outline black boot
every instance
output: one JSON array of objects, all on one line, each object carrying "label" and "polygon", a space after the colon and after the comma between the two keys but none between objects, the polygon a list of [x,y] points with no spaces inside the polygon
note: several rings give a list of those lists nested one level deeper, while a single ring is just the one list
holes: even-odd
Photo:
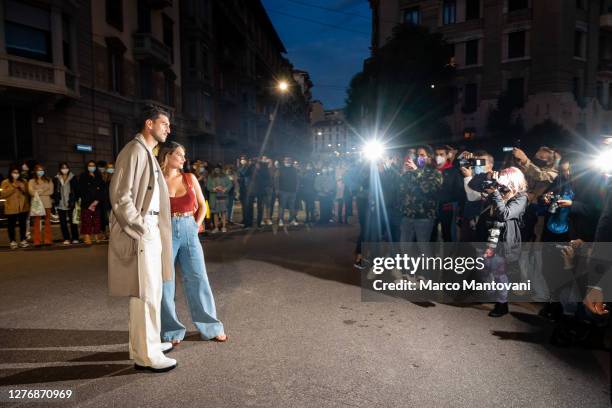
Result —
[{"label": "black boot", "polygon": [[500,317],[504,315],[508,314],[508,303],[506,302],[502,303],[498,302],[496,303],[495,304],[494,309],[490,312],[489,312],[488,316],[493,317]]}]

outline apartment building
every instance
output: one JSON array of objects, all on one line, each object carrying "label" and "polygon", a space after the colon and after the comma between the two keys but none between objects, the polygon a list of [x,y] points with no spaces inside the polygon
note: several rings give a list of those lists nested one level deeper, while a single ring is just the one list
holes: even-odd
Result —
[{"label": "apartment building", "polygon": [[581,135],[593,137],[612,130],[612,85],[610,67],[612,52],[612,3],[608,0],[582,0],[568,1],[546,0],[370,0],[373,18],[372,53],[390,38],[393,27],[399,23],[422,25],[442,34],[449,45],[449,62],[456,67],[455,86],[457,90],[454,112],[448,119],[454,138],[486,137],[487,118],[502,93],[506,92],[518,108],[516,112],[527,129],[548,119],[552,120]]}]

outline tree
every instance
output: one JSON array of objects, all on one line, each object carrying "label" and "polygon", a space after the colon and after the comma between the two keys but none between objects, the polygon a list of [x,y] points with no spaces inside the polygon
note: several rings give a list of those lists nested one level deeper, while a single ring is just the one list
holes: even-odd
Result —
[{"label": "tree", "polygon": [[495,108],[490,111],[487,120],[487,130],[494,139],[507,144],[523,138],[525,132],[522,120],[519,114],[515,117],[515,110],[520,108],[521,101],[517,101],[513,96],[508,93],[504,92],[499,97]]},{"label": "tree", "polygon": [[449,139],[450,130],[443,119],[450,113],[454,104],[454,91],[450,84],[455,69],[449,65],[450,58],[448,45],[444,42],[440,34],[431,34],[426,28],[402,23],[394,29],[392,37],[375,55],[364,63],[364,69],[352,78],[347,94],[345,111],[348,122],[361,134],[369,134],[382,131],[392,145],[412,144],[418,142]]}]

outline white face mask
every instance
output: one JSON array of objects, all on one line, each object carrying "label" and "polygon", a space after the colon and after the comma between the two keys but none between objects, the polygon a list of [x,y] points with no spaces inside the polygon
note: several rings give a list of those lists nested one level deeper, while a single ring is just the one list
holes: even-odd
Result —
[{"label": "white face mask", "polygon": [[441,166],[446,162],[446,158],[444,156],[438,155],[437,155],[435,159],[438,166]]},{"label": "white face mask", "polygon": [[20,174],[18,173],[11,173],[12,176],[15,180],[19,178]]},{"label": "white face mask", "polygon": [[69,173],[70,170],[65,168],[61,168],[63,169],[60,169],[60,172],[65,175]]}]

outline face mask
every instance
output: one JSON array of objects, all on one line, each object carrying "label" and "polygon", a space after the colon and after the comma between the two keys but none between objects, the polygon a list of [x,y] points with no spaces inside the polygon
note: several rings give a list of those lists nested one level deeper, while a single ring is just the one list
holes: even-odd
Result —
[{"label": "face mask", "polygon": [[65,168],[61,169],[60,168],[60,172],[65,175],[69,173],[70,170]]},{"label": "face mask", "polygon": [[26,172],[30,170],[29,169],[28,166],[24,165],[22,167],[22,171]]},{"label": "face mask", "polygon": [[325,168],[320,171],[324,174],[327,172],[327,168],[326,170]]},{"label": "face mask", "polygon": [[426,158],[424,157],[419,156],[416,160],[417,167],[422,168],[425,166],[426,162]]},{"label": "face mask", "polygon": [[435,159],[438,166],[441,166],[446,163],[446,158],[443,156],[438,155]]},{"label": "face mask", "polygon": [[307,170],[312,170],[312,167],[311,166],[307,166],[306,169]]},{"label": "face mask", "polygon": [[89,165],[88,170],[90,173],[94,173],[96,171],[96,167],[92,167],[90,166]]},{"label": "face mask", "polygon": [[484,166],[474,166],[474,174],[476,175],[485,173],[485,169]]},{"label": "face mask", "polygon": [[246,165],[246,160],[240,160],[240,164],[242,165]]},{"label": "face mask", "polygon": [[279,162],[277,161],[274,162],[274,167],[278,168],[279,166]]},{"label": "face mask", "polygon": [[45,173],[45,171],[44,170],[40,170],[36,172],[37,176],[39,177],[43,177]]},{"label": "face mask", "polygon": [[200,167],[198,171],[200,174],[204,174],[206,170],[204,170],[206,169],[202,167],[201,168]]},{"label": "face mask", "polygon": [[12,176],[15,180],[19,178],[20,174],[18,173],[11,173]]},{"label": "face mask", "polygon": [[100,173],[105,173],[106,169],[104,168],[97,168]]},{"label": "face mask", "polygon": [[533,164],[534,164],[538,167],[542,168],[547,166],[547,163],[545,161],[538,158],[533,158],[532,160]]},{"label": "face mask", "polygon": [[291,163],[284,163],[285,168],[286,167],[290,167],[291,165]]},{"label": "face mask", "polygon": [[107,171],[106,172],[110,174],[113,174],[114,172],[114,168],[109,168],[105,170]]}]

